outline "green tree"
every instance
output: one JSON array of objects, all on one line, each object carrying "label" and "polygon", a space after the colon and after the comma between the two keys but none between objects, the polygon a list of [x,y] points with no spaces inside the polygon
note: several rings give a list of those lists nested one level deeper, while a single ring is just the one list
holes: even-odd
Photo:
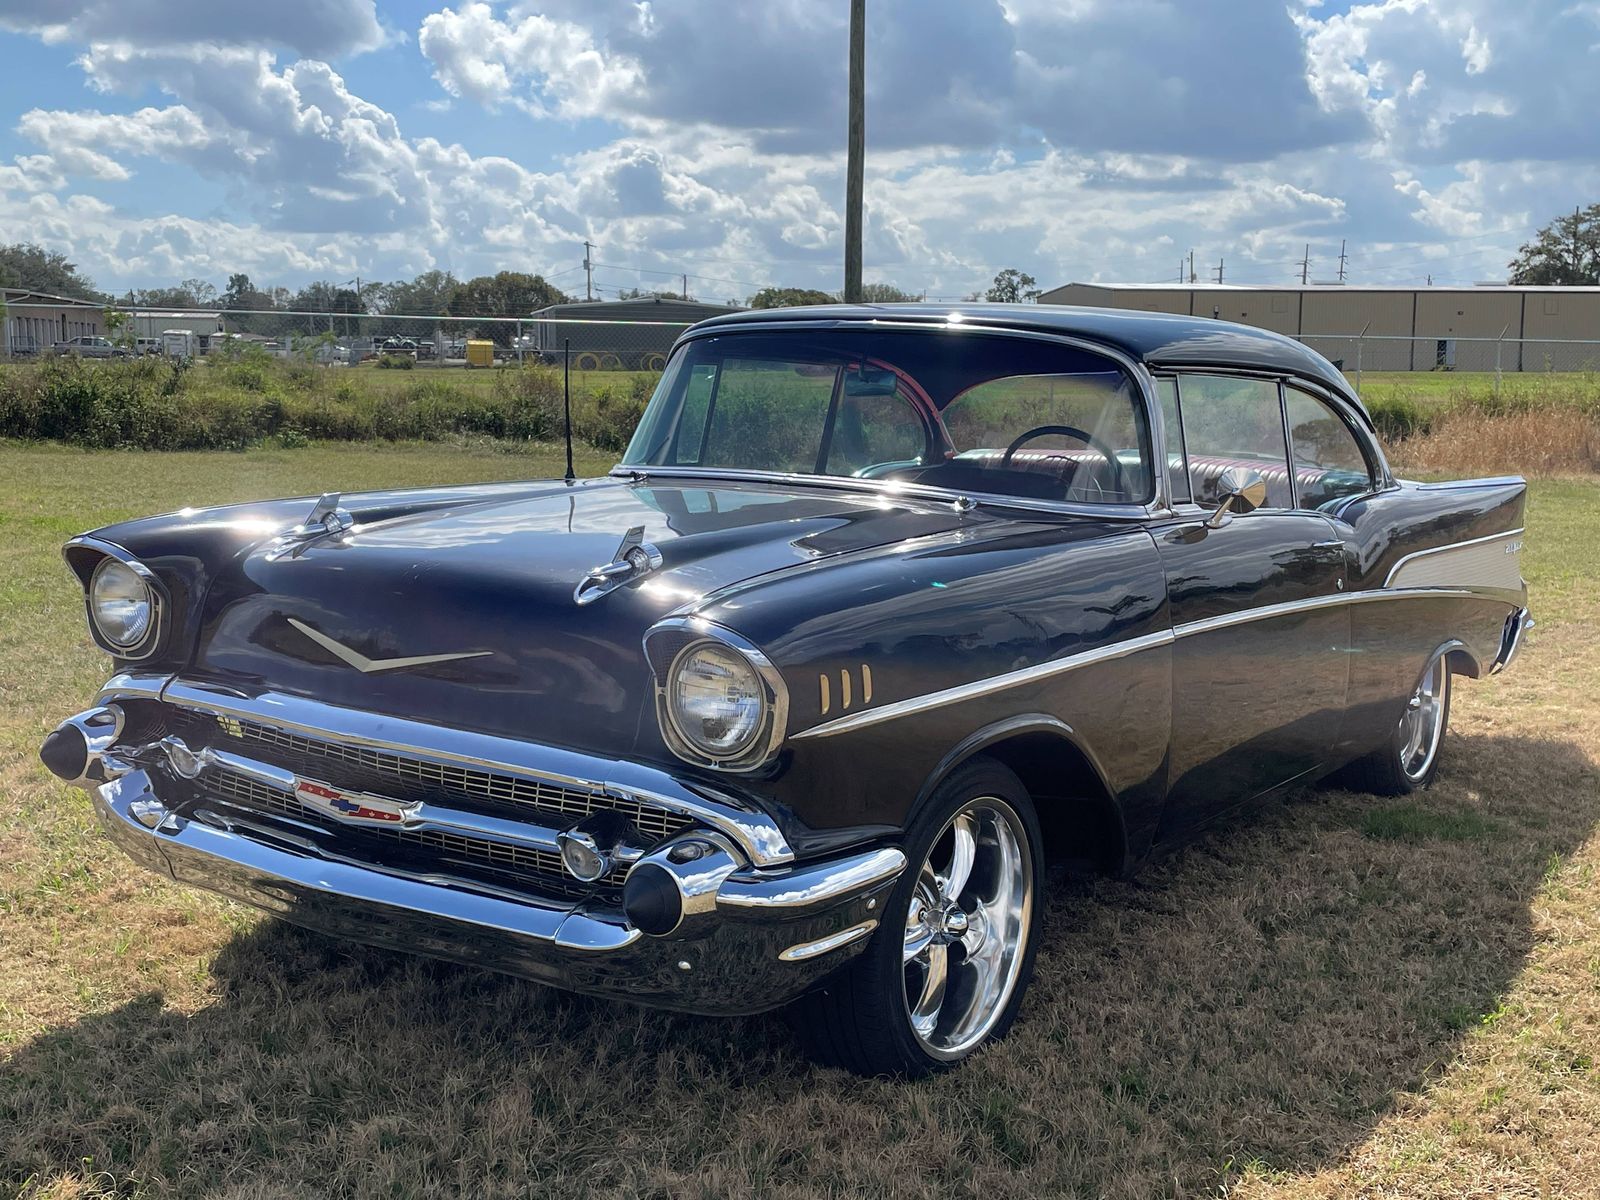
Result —
[{"label": "green tree", "polygon": [[[507,271],[468,280],[455,290],[447,304],[450,315],[465,317],[500,317],[525,318],[540,309],[566,301],[570,298],[539,275]],[[502,347],[510,346],[515,336],[516,325],[502,321],[486,322],[488,336]]]},{"label": "green tree", "polygon": [[35,244],[19,243],[0,245],[0,286],[30,290],[83,299],[97,300],[102,298],[93,285],[63,253],[47,250]]},{"label": "green tree", "polygon": [[1521,247],[1516,258],[1509,265],[1509,283],[1523,285],[1562,286],[1600,286],[1600,202],[1556,219],[1537,231],[1533,240]]},{"label": "green tree", "polygon": [[766,287],[749,298],[748,303],[751,308],[762,309],[835,303],[837,297],[815,289]]},{"label": "green tree", "polygon": [[108,339],[118,346],[131,349],[136,341],[130,314],[111,305],[106,305],[102,315]]},{"label": "green tree", "polygon": [[1033,277],[1014,268],[1006,268],[996,275],[984,298],[991,303],[1019,303],[1036,301],[1041,293]]},{"label": "green tree", "polygon": [[914,302],[920,300],[919,296],[906,292],[891,284],[879,282],[864,284],[862,290],[863,301],[867,303],[891,303]]},{"label": "green tree", "polygon": [[[449,271],[429,270],[408,281],[401,280],[379,285],[375,297],[378,311],[387,314],[442,316],[448,314],[450,302],[462,283]],[[375,322],[374,333],[378,336],[398,335],[416,337],[430,337],[440,322],[409,320],[390,316]]]}]

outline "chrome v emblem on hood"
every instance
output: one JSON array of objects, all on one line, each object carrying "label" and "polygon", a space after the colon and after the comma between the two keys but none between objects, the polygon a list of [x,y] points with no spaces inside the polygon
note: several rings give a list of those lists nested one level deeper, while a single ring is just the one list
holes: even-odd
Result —
[{"label": "chrome v emblem on hood", "polygon": [[287,623],[347,664],[364,673],[376,673],[492,655],[493,651],[464,652],[379,659],[369,658],[290,616]]}]

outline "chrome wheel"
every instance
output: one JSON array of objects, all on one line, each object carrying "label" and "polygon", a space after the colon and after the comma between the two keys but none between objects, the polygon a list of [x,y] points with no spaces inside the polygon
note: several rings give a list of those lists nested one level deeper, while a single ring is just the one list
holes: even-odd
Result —
[{"label": "chrome wheel", "polygon": [[942,1059],[960,1058],[987,1037],[1006,1009],[1025,961],[1033,898],[1033,862],[1024,825],[1010,805],[995,797],[980,797],[959,811],[938,835],[920,869],[907,912],[903,949],[905,1010],[914,1034],[928,1055]]},{"label": "chrome wheel", "polygon": [[1407,779],[1417,783],[1427,776],[1434,762],[1444,732],[1448,682],[1448,667],[1443,655],[1433,661],[1424,673],[1407,705],[1399,726],[1401,768]]}]

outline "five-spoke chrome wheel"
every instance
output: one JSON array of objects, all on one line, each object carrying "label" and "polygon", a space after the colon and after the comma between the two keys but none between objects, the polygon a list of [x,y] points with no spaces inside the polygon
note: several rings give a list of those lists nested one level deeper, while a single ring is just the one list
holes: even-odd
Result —
[{"label": "five-spoke chrome wheel", "polygon": [[903,946],[906,1012],[914,1035],[928,1055],[941,1059],[961,1058],[989,1035],[1008,1004],[1025,962],[1034,896],[1033,857],[1027,849],[1027,831],[1016,811],[999,797],[980,797],[956,813],[934,841],[915,882],[907,914]]},{"label": "five-spoke chrome wheel", "polygon": [[1410,781],[1419,782],[1427,777],[1433,765],[1444,732],[1447,710],[1448,666],[1442,654],[1432,662],[1422,676],[1402,715],[1399,731],[1401,769]]}]

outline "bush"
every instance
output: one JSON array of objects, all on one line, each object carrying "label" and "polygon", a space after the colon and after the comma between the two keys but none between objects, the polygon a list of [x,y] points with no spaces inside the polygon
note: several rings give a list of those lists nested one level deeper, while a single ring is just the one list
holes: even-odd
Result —
[{"label": "bush", "polygon": [[413,370],[417,362],[413,356],[402,354],[383,354],[376,360],[376,366],[381,369],[408,370]]}]

